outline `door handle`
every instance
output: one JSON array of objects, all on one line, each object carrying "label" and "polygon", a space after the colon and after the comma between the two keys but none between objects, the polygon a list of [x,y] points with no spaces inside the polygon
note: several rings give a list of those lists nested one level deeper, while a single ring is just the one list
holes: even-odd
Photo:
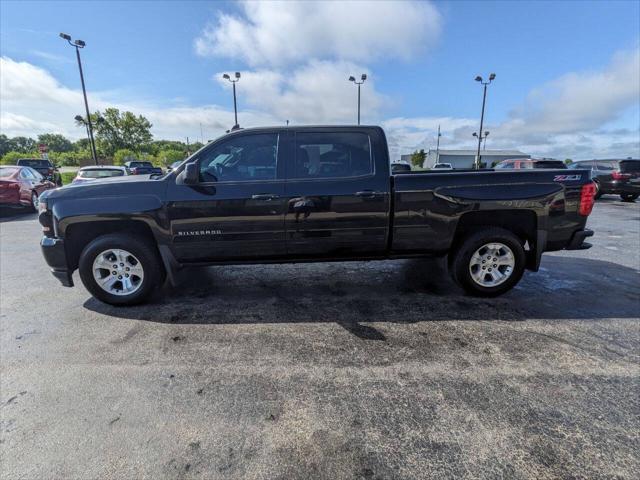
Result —
[{"label": "door handle", "polygon": [[278,196],[280,195],[270,194],[255,194],[251,196],[252,200],[257,200],[268,201],[275,200],[281,197]]},{"label": "door handle", "polygon": [[364,190],[366,191],[360,191],[355,194],[358,197],[371,198],[376,197],[381,195],[381,193],[376,191],[368,190]]}]

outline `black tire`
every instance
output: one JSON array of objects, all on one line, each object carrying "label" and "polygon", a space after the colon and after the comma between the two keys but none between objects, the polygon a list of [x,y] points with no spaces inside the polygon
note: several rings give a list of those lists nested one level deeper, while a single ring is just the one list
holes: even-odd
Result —
[{"label": "black tire", "polygon": [[621,194],[620,196],[623,202],[634,202],[640,195],[638,194]]},{"label": "black tire", "polygon": [[[524,272],[526,261],[524,249],[521,239],[511,232],[505,229],[496,227],[490,227],[469,234],[453,253],[450,265],[453,278],[467,293],[477,296],[490,297],[501,295],[515,286],[520,280]],[[514,264],[510,275],[503,282],[493,286],[484,286],[478,283],[473,279],[470,269],[470,265],[472,257],[476,251],[485,245],[491,243],[500,243],[507,246],[513,254]]]},{"label": "black tire", "polygon": [[[165,277],[165,272],[160,258],[154,245],[140,237],[126,234],[107,234],[99,237],[90,242],[82,251],[79,261],[79,273],[83,284],[92,295],[102,302],[117,306],[138,304],[146,301],[157,286],[162,285]],[[93,273],[93,263],[97,256],[108,249],[121,249],[131,253],[141,263],[144,274],[141,284],[133,293],[126,295],[111,294],[98,285]]]},{"label": "black tire", "polygon": [[38,211],[38,205],[39,201],[38,199],[38,195],[36,191],[32,191],[31,196],[31,203],[30,207],[29,207],[31,211],[36,212]]},{"label": "black tire", "polygon": [[600,185],[598,181],[594,181],[595,186],[596,188],[596,192],[594,198],[594,199],[598,199],[602,197],[603,193],[601,190],[601,189]]}]

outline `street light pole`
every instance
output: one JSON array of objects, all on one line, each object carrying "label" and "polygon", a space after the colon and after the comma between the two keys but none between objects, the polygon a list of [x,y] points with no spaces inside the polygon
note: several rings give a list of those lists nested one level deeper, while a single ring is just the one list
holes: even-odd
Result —
[{"label": "street light pole", "polygon": [[362,74],[361,77],[361,81],[357,82],[353,76],[349,76],[349,81],[351,81],[358,86],[358,93],[357,114],[357,125],[360,125],[360,115],[361,93],[361,86],[367,78],[367,74]]},{"label": "street light pole", "polygon": [[436,156],[436,160],[435,164],[438,164],[439,162],[439,144],[441,135],[440,130],[440,125],[438,125],[437,142]]},{"label": "street light pole", "polygon": [[476,159],[475,166],[476,169],[480,169],[481,162],[480,151],[482,139],[483,130],[483,124],[485,108],[486,101],[487,87],[496,77],[495,73],[491,73],[487,82],[485,82],[481,76],[476,76],[475,80],[481,83],[484,86],[480,126],[479,134],[477,135],[478,139],[478,143]]},{"label": "street light pole", "polygon": [[87,126],[92,153],[92,155],[95,165],[98,165],[98,161],[93,133],[93,128],[90,116],[83,72],[79,50],[85,47],[86,43],[81,40],[76,40],[72,43],[70,34],[60,33],[60,37],[66,40],[71,46],[75,48],[79,70],[84,100],[87,119]]},{"label": "street light pole", "polygon": [[223,74],[223,78],[227,80],[232,83],[233,89],[234,112],[235,123],[231,130],[235,130],[240,128],[238,123],[237,114],[236,88],[236,83],[240,80],[241,76],[240,72],[235,72],[235,80],[232,80],[228,74]]}]

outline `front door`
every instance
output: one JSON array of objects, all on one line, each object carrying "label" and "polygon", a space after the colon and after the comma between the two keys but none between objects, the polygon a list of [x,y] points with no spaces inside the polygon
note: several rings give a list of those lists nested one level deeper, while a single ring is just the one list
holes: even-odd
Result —
[{"label": "front door", "polygon": [[257,260],[285,256],[284,215],[285,207],[283,171],[279,157],[279,132],[253,133],[235,133],[206,148],[197,158],[200,174],[200,183],[196,185],[186,185],[170,181],[168,193],[168,212],[173,254],[180,262],[210,262],[238,260]]},{"label": "front door", "polygon": [[294,134],[292,152],[287,156],[286,211],[285,219],[288,256],[300,257],[330,257],[334,258],[383,255],[386,247],[388,223],[389,197],[387,192],[389,180],[388,174],[376,174],[370,139],[366,131],[341,129],[316,128],[299,130]]}]

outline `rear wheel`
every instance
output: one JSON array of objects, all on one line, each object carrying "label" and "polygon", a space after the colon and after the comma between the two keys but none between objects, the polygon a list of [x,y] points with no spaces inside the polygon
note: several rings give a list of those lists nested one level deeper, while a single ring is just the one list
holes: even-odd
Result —
[{"label": "rear wheel", "polygon": [[634,202],[639,196],[639,194],[621,194],[620,196],[623,201],[628,202]]},{"label": "rear wheel", "polygon": [[506,292],[518,283],[524,273],[525,265],[525,253],[521,240],[510,231],[500,228],[487,228],[487,229],[470,234],[455,252],[452,261],[452,274],[455,281],[470,294],[489,297],[496,296]]},{"label": "rear wheel", "polygon": [[157,253],[153,246],[139,237],[121,234],[112,234],[99,237],[88,244],[81,254],[79,264],[79,271],[81,279],[84,285],[94,297],[106,303],[114,305],[131,305],[141,303],[147,300],[156,286],[160,286],[164,278],[164,271]]}]

